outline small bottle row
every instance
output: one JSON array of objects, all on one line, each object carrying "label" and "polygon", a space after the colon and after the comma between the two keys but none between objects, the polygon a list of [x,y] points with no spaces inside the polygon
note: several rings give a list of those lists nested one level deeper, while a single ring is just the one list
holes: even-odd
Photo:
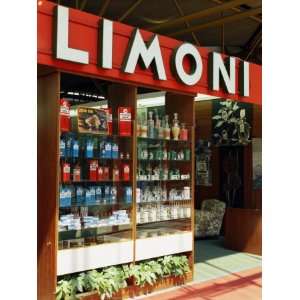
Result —
[{"label": "small bottle row", "polygon": [[159,147],[158,149],[149,149],[147,145],[148,144],[139,144],[138,149],[138,159],[143,160],[162,160],[166,161],[167,160],[186,161],[190,161],[191,159],[191,150],[189,149],[183,149],[178,151],[172,150],[168,151],[167,148],[163,148]]},{"label": "small bottle row", "polygon": [[156,181],[160,180],[164,181],[171,180],[189,180],[190,178],[190,173],[186,173],[180,172],[181,171],[177,168],[170,168],[170,170],[167,166],[161,167],[160,166],[152,167],[149,163],[146,167],[144,166],[139,165],[137,175],[137,180],[140,181]]},{"label": "small bottle row", "polygon": [[115,159],[130,159],[131,155],[128,151],[119,151],[119,143],[110,141],[107,137],[86,137],[78,139],[73,136],[69,134],[70,135],[62,135],[60,141],[60,156],[62,159],[69,158],[92,158]]},{"label": "small bottle row", "polygon": [[87,188],[80,186],[71,186],[61,186],[60,191],[59,198],[60,208],[75,206],[87,206],[92,205],[111,204],[115,204],[121,201],[121,202],[129,204],[132,203],[132,188],[129,186],[124,187],[121,189],[117,189],[117,187],[108,185],[91,186]]},{"label": "small bottle row", "polygon": [[163,221],[173,220],[185,218],[190,218],[191,216],[191,207],[188,205],[182,205],[174,204],[170,205],[152,204],[153,205],[148,204],[150,205],[139,207],[137,209],[137,223],[140,224]]},{"label": "small bottle row", "polygon": [[103,217],[101,216],[87,216],[79,217],[73,214],[61,215],[59,221],[59,232],[65,231],[72,230],[81,230],[91,228],[96,228],[110,226],[125,225],[130,224],[130,219],[128,214],[126,210],[116,210],[111,213],[110,216]]},{"label": "small bottle row", "polygon": [[166,115],[161,118],[156,111],[153,117],[153,111],[149,111],[147,119],[139,119],[137,125],[137,136],[145,138],[162,139],[170,140],[170,139],[188,141],[188,129],[185,127],[185,123],[179,123],[178,117],[178,113],[174,113],[174,116],[172,122],[171,128],[169,122],[169,117],[170,116]]},{"label": "small bottle row", "polygon": [[61,182],[78,182],[86,180],[91,181],[116,181],[114,182],[121,181],[129,181],[131,176],[130,175],[130,165],[127,163],[122,163],[120,167],[116,165],[112,168],[108,166],[101,165],[98,160],[93,159],[84,164],[76,163],[78,164],[72,164],[65,162],[61,164]]},{"label": "small bottle row", "polygon": [[139,188],[136,189],[136,201],[137,203],[158,202],[171,201],[190,200],[191,198],[191,190],[189,186],[186,186],[182,188],[177,189],[173,188],[168,191],[166,187],[161,187],[159,186],[151,187],[148,186],[143,189]]}]

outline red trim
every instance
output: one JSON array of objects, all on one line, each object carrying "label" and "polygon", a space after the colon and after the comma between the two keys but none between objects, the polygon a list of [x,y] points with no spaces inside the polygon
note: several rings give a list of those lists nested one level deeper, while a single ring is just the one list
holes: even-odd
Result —
[{"label": "red trim", "polygon": [[[238,95],[231,95],[224,92],[213,92],[208,89],[207,62],[209,50],[205,48],[199,47],[203,62],[203,73],[200,82],[193,86],[187,86],[177,81],[171,72],[170,65],[170,57],[173,49],[180,45],[183,42],[164,36],[159,36],[160,43],[167,77],[166,81],[155,80],[151,70],[143,70],[138,66],[135,73],[130,75],[123,73],[120,69],[125,53],[130,35],[134,28],[125,24],[114,22],[114,45],[115,49],[113,55],[113,69],[107,70],[98,67],[96,62],[97,56],[97,47],[99,18],[100,17],[70,8],[69,41],[69,46],[74,48],[89,51],[89,65],[83,65],[55,59],[52,51],[53,15],[55,3],[44,1],[38,7],[37,56],[39,64],[47,65],[64,71],[116,81],[120,81],[135,85],[144,86],[162,90],[172,91],[181,93],[194,95],[199,93],[252,103],[261,104],[261,66],[250,63],[250,97],[241,97]],[[147,40],[154,34],[147,31],[141,30],[142,37]],[[187,66],[189,62],[185,62]]]}]

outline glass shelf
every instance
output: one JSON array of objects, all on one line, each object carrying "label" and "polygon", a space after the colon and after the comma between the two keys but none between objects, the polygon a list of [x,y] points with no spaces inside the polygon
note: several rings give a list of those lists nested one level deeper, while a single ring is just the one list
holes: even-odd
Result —
[{"label": "glass shelf", "polygon": [[129,224],[111,225],[89,228],[83,228],[76,230],[71,230],[59,231],[59,240],[64,240],[80,238],[92,237],[111,233],[116,233],[118,232],[131,230],[131,228],[132,224],[130,222]]},{"label": "glass shelf", "polygon": [[137,202],[138,205],[145,205],[150,204],[148,205],[155,204],[176,204],[174,203],[178,204],[184,202],[188,202],[192,200],[193,199],[184,199],[180,200],[173,200],[157,201],[153,201],[141,202]]},{"label": "glass shelf", "polygon": [[187,163],[191,163],[191,161],[189,160],[166,160],[150,159],[138,159],[139,162],[168,162],[166,163],[171,162],[180,162]]},{"label": "glass shelf", "polygon": [[188,182],[192,180],[190,179],[178,179],[174,180],[176,179],[172,180],[171,179],[169,180],[139,180],[138,178],[137,182],[150,182],[148,183],[155,182]]},{"label": "glass shelf", "polygon": [[139,225],[154,224],[159,224],[168,222],[177,221],[184,221],[182,220],[190,221],[190,218],[184,217],[186,218],[180,218],[172,219],[164,220],[156,221],[141,223],[137,223],[138,227]]},{"label": "glass shelf", "polygon": [[100,160],[112,162],[116,161],[117,162],[124,161],[128,162],[132,161],[132,159],[124,158],[111,158],[93,157],[89,158],[85,157],[60,157],[60,160],[63,161],[71,161],[86,160]]},{"label": "glass shelf", "polygon": [[93,184],[110,183],[125,183],[129,184],[132,182],[130,181],[126,181],[118,180],[120,181],[108,180],[95,181],[87,180],[82,180],[80,181],[69,181],[65,182],[61,181],[60,184],[72,185],[73,184],[84,184],[89,183]]},{"label": "glass shelf", "polygon": [[105,203],[89,204],[71,204],[71,206],[61,206],[58,208],[63,209],[71,209],[73,207],[93,207],[110,206],[132,206],[132,203],[120,202],[118,203]]},{"label": "glass shelf", "polygon": [[191,144],[191,141],[189,140],[182,140],[166,139],[152,138],[148,137],[144,137],[138,136],[138,141],[144,141],[159,142],[176,143],[180,143]]},{"label": "glass shelf", "polygon": [[72,136],[85,137],[102,138],[115,138],[128,139],[132,139],[132,135],[128,136],[122,135],[115,135],[117,134],[109,135],[102,134],[90,133],[84,133],[72,131],[63,131],[59,134],[61,134],[61,136]]}]

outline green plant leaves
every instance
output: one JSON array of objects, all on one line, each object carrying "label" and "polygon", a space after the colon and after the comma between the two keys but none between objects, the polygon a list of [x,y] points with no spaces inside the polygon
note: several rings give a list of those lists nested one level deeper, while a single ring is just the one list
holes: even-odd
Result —
[{"label": "green plant leaves", "polygon": [[135,264],[108,267],[101,270],[102,271],[93,270],[74,276],[67,275],[57,283],[56,294],[56,300],[70,300],[77,299],[75,294],[86,292],[97,291],[101,298],[101,300],[112,298],[113,294],[118,292],[121,289],[127,287],[127,280],[132,277],[135,281],[135,284],[142,287],[147,284],[154,285],[160,277],[173,275],[176,276],[183,276],[185,273],[190,271],[189,263],[187,257],[184,255],[171,255],[160,258],[146,261]]}]

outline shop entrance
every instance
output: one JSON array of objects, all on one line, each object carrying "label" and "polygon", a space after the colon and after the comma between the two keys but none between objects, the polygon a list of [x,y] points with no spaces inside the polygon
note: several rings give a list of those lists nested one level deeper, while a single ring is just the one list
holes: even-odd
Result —
[{"label": "shop entrance", "polygon": [[[196,138],[195,159],[196,172],[195,185],[195,257],[196,271],[199,266],[211,272],[217,271],[208,267],[212,260],[223,261],[235,265],[235,263],[230,261],[229,251],[248,252],[254,254],[261,254],[261,139],[261,110],[255,105],[236,102],[223,99],[213,99],[209,100],[201,99],[196,100],[195,104],[196,118],[196,127],[195,134]],[[245,260],[244,265],[249,265]],[[205,249],[208,253],[204,254]]]}]

